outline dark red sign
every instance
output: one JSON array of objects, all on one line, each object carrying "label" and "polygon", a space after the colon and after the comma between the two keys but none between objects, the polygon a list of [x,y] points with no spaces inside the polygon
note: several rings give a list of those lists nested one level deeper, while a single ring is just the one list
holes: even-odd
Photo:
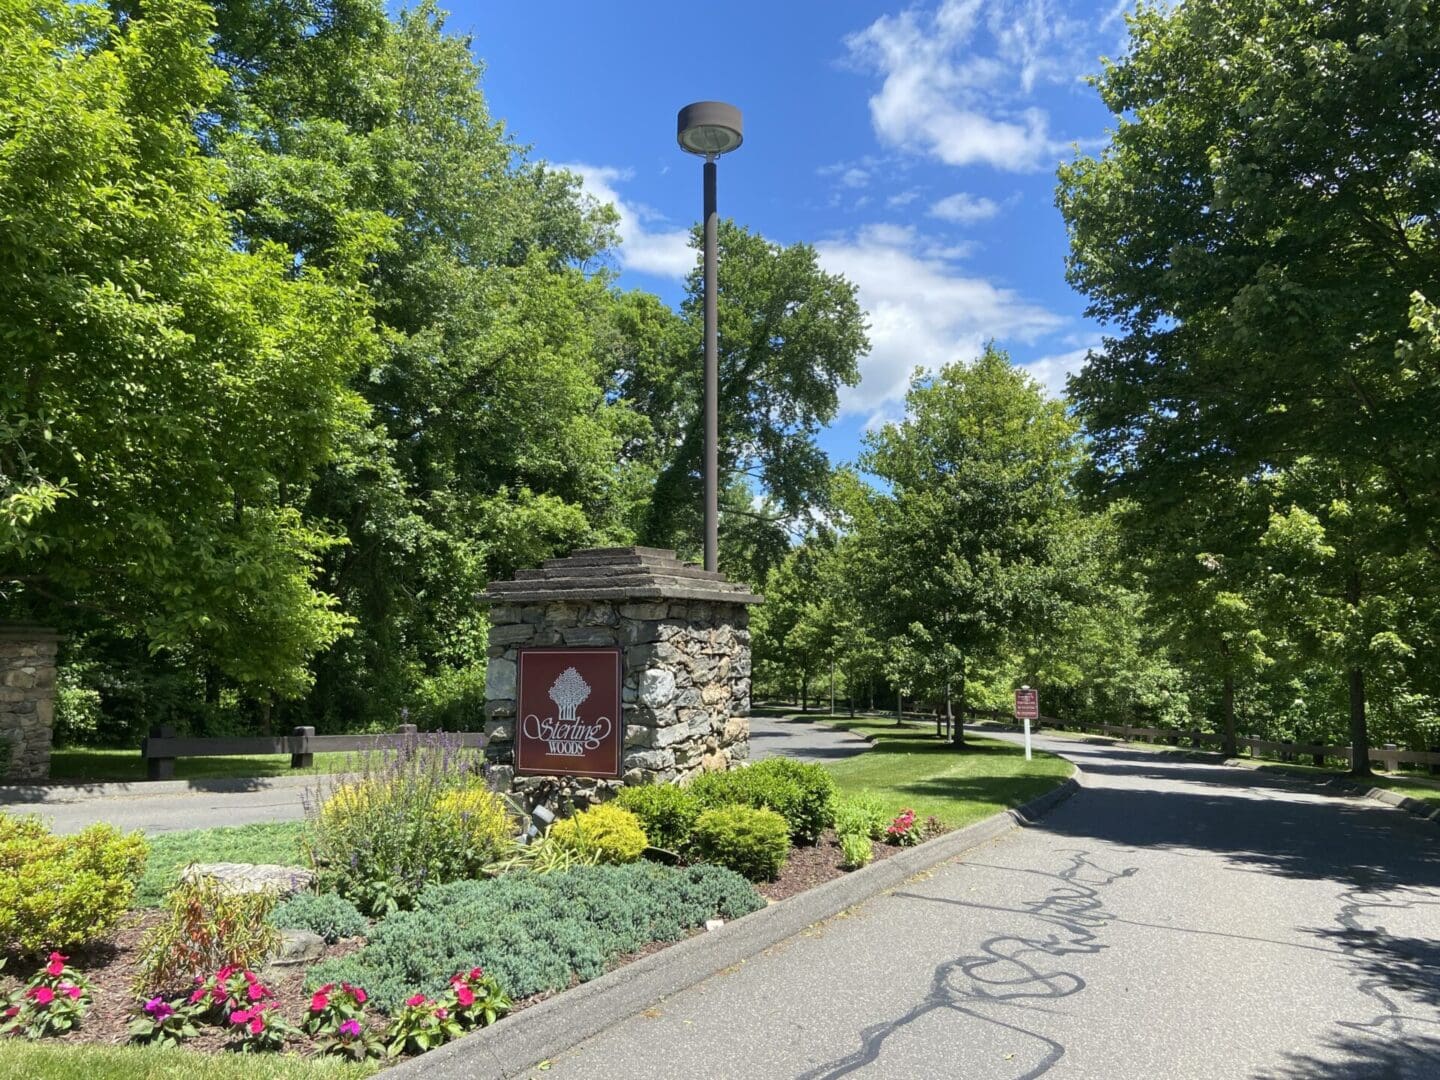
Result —
[{"label": "dark red sign", "polygon": [[1038,690],[1025,688],[1015,690],[1015,699],[1014,714],[1017,719],[1027,719],[1034,720],[1039,718]]},{"label": "dark red sign", "polygon": [[531,648],[519,650],[517,684],[516,771],[523,774],[566,775],[618,778],[621,774],[623,727],[621,707],[621,656],[619,648]]}]

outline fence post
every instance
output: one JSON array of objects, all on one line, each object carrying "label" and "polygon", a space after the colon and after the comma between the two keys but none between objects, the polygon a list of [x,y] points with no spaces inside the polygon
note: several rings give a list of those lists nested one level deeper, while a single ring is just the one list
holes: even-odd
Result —
[{"label": "fence post", "polygon": [[[174,757],[151,757],[148,753],[148,739],[142,746],[142,754],[146,759],[147,779],[152,780],[166,780],[174,778],[175,762]],[[159,739],[174,738],[176,734],[175,727],[167,724],[151,726],[150,736]]]},{"label": "fence post", "polygon": [[315,735],[315,728],[311,726],[296,726],[292,732],[292,737],[302,740],[301,744],[303,748],[301,752],[292,752],[290,765],[292,769],[304,768],[313,766],[313,752],[311,752],[308,740]]},{"label": "fence post", "polygon": [[1394,756],[1398,749],[1398,745],[1394,743],[1387,743],[1383,745],[1381,754],[1379,755],[1382,765],[1382,769],[1390,774],[1398,770],[1398,759]]},{"label": "fence post", "polygon": [[418,735],[418,725],[406,723],[398,726],[396,730],[398,735],[405,736],[414,736]]}]

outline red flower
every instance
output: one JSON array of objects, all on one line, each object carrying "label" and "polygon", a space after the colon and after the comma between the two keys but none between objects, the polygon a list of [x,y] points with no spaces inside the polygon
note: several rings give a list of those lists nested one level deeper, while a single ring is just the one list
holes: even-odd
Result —
[{"label": "red flower", "polygon": [[426,999],[424,995],[419,992],[406,1000],[406,1005],[413,1007],[417,1007],[425,1003]]},{"label": "red flower", "polygon": [[483,977],[484,973],[484,969],[478,966],[470,970],[469,978],[472,982]]},{"label": "red flower", "polygon": [[314,994],[310,1006],[310,1011],[318,1013],[321,1012],[328,1007],[329,999],[326,993],[323,990]]},{"label": "red flower", "polygon": [[59,988],[65,995],[72,999],[78,999],[82,993],[82,989],[77,985],[66,983],[62,983]]},{"label": "red flower", "polygon": [[55,996],[54,992],[49,986],[40,986],[31,989],[27,994],[38,1004],[43,1005],[47,1005],[52,1002]]},{"label": "red flower", "polygon": [[458,1003],[462,1006],[468,1007],[474,1004],[475,996],[472,990],[467,986],[462,984],[456,987],[456,995]]},{"label": "red flower", "polygon": [[[332,983],[328,983],[320,988],[318,992],[327,995],[333,991],[336,984]],[[344,989],[349,990],[348,984],[341,984]]]},{"label": "red flower", "polygon": [[59,976],[63,971],[66,957],[56,952],[52,952],[49,956],[49,962],[46,969],[47,973],[52,976]]}]

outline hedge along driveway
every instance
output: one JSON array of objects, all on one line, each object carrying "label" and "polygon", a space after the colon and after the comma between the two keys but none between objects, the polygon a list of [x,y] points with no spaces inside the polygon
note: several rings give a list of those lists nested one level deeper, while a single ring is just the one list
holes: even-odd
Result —
[{"label": "hedge along driveway", "polygon": [[958,828],[1040,796],[1073,773],[1075,766],[1061,758],[1037,750],[1028,763],[1020,746],[967,734],[966,748],[958,749],[933,734],[933,726],[898,726],[892,721],[864,718],[854,720],[826,717],[823,721],[870,738],[874,746],[863,754],[827,766],[843,794],[873,793],[895,808],[912,807],[921,819],[933,815],[952,828]]}]

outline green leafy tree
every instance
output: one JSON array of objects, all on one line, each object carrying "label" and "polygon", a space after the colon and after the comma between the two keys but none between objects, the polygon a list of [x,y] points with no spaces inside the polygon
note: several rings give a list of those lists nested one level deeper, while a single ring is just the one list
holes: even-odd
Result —
[{"label": "green leafy tree", "polygon": [[[873,495],[870,524],[856,536],[860,560],[871,569],[861,588],[866,608],[876,614],[878,639],[908,637],[924,655],[924,665],[911,664],[944,699],[948,713],[954,692],[964,715],[969,677],[999,665],[1008,643],[1047,632],[1058,621],[1066,601],[1072,550],[1065,539],[1078,511],[1068,484],[1081,455],[1076,430],[1060,402],[1047,399],[1038,385],[991,345],[972,363],[949,364],[932,377],[916,377],[907,396],[907,417],[867,436],[861,466],[887,484],[887,491]],[[954,739],[963,742],[961,725],[953,725]]]},{"label": "green leafy tree", "polygon": [[113,632],[169,656],[200,652],[226,677],[256,696],[294,696],[310,684],[309,659],[342,635],[348,622],[316,580],[320,559],[342,539],[302,512],[310,483],[367,418],[366,405],[347,384],[375,347],[359,277],[361,251],[378,240],[365,222],[347,222],[337,256],[324,267],[297,264],[288,249],[267,241],[237,250],[222,200],[233,176],[202,153],[195,127],[220,95],[224,80],[208,54],[213,9],[195,0],[179,0],[121,18],[98,4],[8,0],[0,59],[0,326],[7,358],[0,375],[0,584],[12,610],[76,627],[100,615]]}]

